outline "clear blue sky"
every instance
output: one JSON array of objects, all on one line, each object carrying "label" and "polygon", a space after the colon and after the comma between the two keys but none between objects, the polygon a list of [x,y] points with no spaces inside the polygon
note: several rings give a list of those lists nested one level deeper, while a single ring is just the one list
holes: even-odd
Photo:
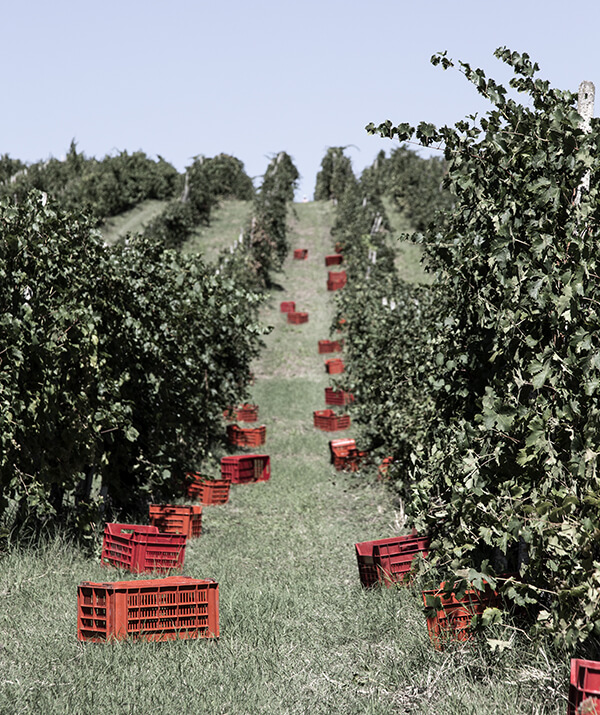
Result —
[{"label": "clear blue sky", "polygon": [[327,146],[347,146],[356,173],[372,162],[381,147],[387,151],[397,144],[366,135],[365,124],[384,120],[451,124],[474,112],[485,113],[487,105],[460,73],[432,67],[429,57],[442,49],[507,84],[510,73],[492,54],[499,45],[528,54],[541,66],[540,76],[558,88],[576,90],[581,79],[596,81],[600,96],[600,4],[586,0],[577,4],[507,0],[493,3],[456,0],[410,3],[398,0],[370,3],[353,0],[211,0],[104,0],[95,4],[84,0],[25,0],[4,4],[1,52],[3,106],[0,121],[0,152],[28,162],[64,155],[73,137],[85,155],[100,157],[122,150],[142,150],[154,158],[160,154],[182,171],[196,154],[212,156],[224,151],[241,159],[250,175],[261,176],[271,155],[283,149],[292,156],[302,176],[298,197],[312,196],[316,174]]}]

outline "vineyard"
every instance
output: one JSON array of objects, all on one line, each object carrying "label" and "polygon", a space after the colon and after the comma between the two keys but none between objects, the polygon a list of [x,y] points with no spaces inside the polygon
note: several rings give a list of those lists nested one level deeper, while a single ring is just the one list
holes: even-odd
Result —
[{"label": "vineyard", "polygon": [[[441,712],[518,713],[575,713],[597,671],[585,661],[569,686],[570,658],[597,658],[600,615],[598,440],[598,195],[594,171],[600,146],[596,122],[583,126],[573,94],[550,89],[528,57],[500,49],[496,55],[515,72],[510,91],[528,97],[524,105],[480,71],[440,54],[432,63],[460,71],[493,106],[488,115],[449,127],[368,124],[367,131],[406,142],[356,176],[341,146],[328,149],[317,177],[314,203],[292,203],[299,172],[285,151],[273,156],[257,189],[234,157],[196,157],[184,175],[140,153],[92,161],[72,147],[65,161],[27,167],[2,157],[2,296],[0,564],[0,712],[163,712]],[[82,618],[77,585],[157,579],[156,568],[126,567],[122,547],[106,550],[107,533],[116,544],[147,533],[149,504],[190,505],[205,485],[218,484],[227,472],[228,500],[195,508],[195,531],[174,565],[186,576],[218,583],[218,622],[205,637],[188,639],[184,626],[173,641],[85,643],[102,618]],[[440,157],[424,159],[410,148],[410,142],[440,149]],[[240,478],[236,456],[261,453]],[[161,543],[184,544],[184,537],[160,537]]]}]

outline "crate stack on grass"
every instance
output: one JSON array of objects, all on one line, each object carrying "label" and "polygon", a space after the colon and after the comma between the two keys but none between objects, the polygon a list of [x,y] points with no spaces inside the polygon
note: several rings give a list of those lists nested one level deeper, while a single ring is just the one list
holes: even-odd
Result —
[{"label": "crate stack on grass", "polygon": [[[134,639],[161,641],[179,639],[217,638],[219,634],[219,596],[218,583],[212,579],[196,579],[181,575],[150,579],[109,582],[83,582],[77,588],[77,636],[80,641],[107,642]],[[193,507],[166,505],[150,505],[150,518],[156,523],[149,525],[109,523],[105,526],[101,563],[124,569],[136,574],[182,570],[187,538],[200,535],[202,507]],[[159,531],[158,522],[165,530]]]},{"label": "crate stack on grass", "polygon": [[293,256],[294,260],[306,260],[308,256],[308,249],[302,248],[300,249],[294,249]]},{"label": "crate stack on grass", "polygon": [[280,313],[287,313],[287,322],[290,324],[300,324],[307,323],[309,319],[309,315],[307,312],[297,311],[295,301],[284,301],[280,303]]},{"label": "crate stack on grass", "polygon": [[[228,440],[232,445],[240,447],[255,447],[265,444],[266,440],[266,426],[264,425],[253,427],[241,427],[236,424],[231,424],[226,426],[226,431]],[[257,405],[245,403],[235,408],[226,410],[225,414],[227,419],[234,419],[240,422],[254,422],[258,421],[258,413],[259,409]]]},{"label": "crate stack on grass", "polygon": [[346,285],[347,280],[347,276],[346,272],[342,270],[342,271],[328,271],[327,288],[328,291],[333,291],[338,290],[342,288]]}]

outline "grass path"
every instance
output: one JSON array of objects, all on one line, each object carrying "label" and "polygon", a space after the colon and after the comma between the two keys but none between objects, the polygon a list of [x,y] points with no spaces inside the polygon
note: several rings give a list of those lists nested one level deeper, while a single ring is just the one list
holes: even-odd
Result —
[{"label": "grass path", "polygon": [[[430,713],[562,713],[565,708],[555,690],[555,680],[543,683],[544,699],[524,663],[516,668],[514,655],[495,656],[492,664],[483,651],[437,653],[430,647],[418,594],[407,589],[363,591],[359,583],[353,543],[392,535],[397,525],[393,502],[380,485],[334,471],[329,464],[328,441],[333,435],[312,428],[312,410],[323,408],[327,379],[316,341],[327,337],[332,308],[326,288],[325,254],[330,252],[331,208],[325,204],[298,204],[292,238],[294,247],[309,248],[308,261],[289,261],[269,304],[264,308],[263,319],[274,326],[261,359],[255,364],[256,383],[251,397],[260,406],[259,423],[268,426],[266,450],[272,457],[272,478],[266,483],[233,486],[229,505],[204,508],[202,537],[188,543],[184,574],[199,578],[213,577],[219,582],[221,637],[218,642],[195,641],[156,643],[79,644],[75,634],[76,585],[85,580],[100,581],[131,577],[127,573],[109,572],[71,547],[55,542],[35,552],[15,552],[0,563],[0,713],[206,713],[224,715],[267,713],[421,714]],[[309,311],[309,324],[290,326],[279,311],[280,300],[295,300],[297,309]]]}]

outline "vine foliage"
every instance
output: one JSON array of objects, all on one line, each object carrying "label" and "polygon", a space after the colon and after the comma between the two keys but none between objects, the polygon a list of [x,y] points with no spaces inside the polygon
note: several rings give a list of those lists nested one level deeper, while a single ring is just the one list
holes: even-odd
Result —
[{"label": "vine foliage", "polygon": [[198,257],[183,255],[141,237],[130,238],[122,245],[107,247],[81,216],[62,211],[44,195],[33,193],[18,204],[0,206],[0,330],[2,349],[0,356],[0,516],[10,529],[68,524],[78,534],[90,534],[98,518],[139,513],[151,499],[172,497],[182,493],[185,471],[196,468],[222,441],[222,409],[245,398],[251,362],[260,349],[262,330],[255,321],[260,298],[207,268]]},{"label": "vine foliage", "polygon": [[[467,63],[453,63],[444,52],[431,60],[446,69],[456,66],[493,107],[479,119],[473,115],[451,127],[384,123],[367,127],[368,132],[442,148],[448,169],[445,183],[457,202],[442,232],[421,235],[428,268],[435,274],[434,303],[445,307],[436,333],[423,336],[423,384],[432,406],[430,420],[408,435],[413,445],[401,468],[414,525],[432,532],[438,564],[450,573],[467,575],[479,585],[484,577],[493,585],[502,585],[505,597],[531,610],[540,629],[548,629],[563,643],[572,644],[600,632],[600,535],[598,457],[600,453],[600,269],[599,122],[592,119],[590,132],[583,131],[574,93],[557,90],[536,76],[540,68],[526,56],[501,47],[494,54],[514,70],[510,91]],[[407,392],[396,401],[395,417],[410,426],[422,404]],[[590,175],[590,191],[578,191],[585,176]],[[517,101],[515,92],[527,95],[527,105]],[[403,349],[400,339],[395,353]]]}]

